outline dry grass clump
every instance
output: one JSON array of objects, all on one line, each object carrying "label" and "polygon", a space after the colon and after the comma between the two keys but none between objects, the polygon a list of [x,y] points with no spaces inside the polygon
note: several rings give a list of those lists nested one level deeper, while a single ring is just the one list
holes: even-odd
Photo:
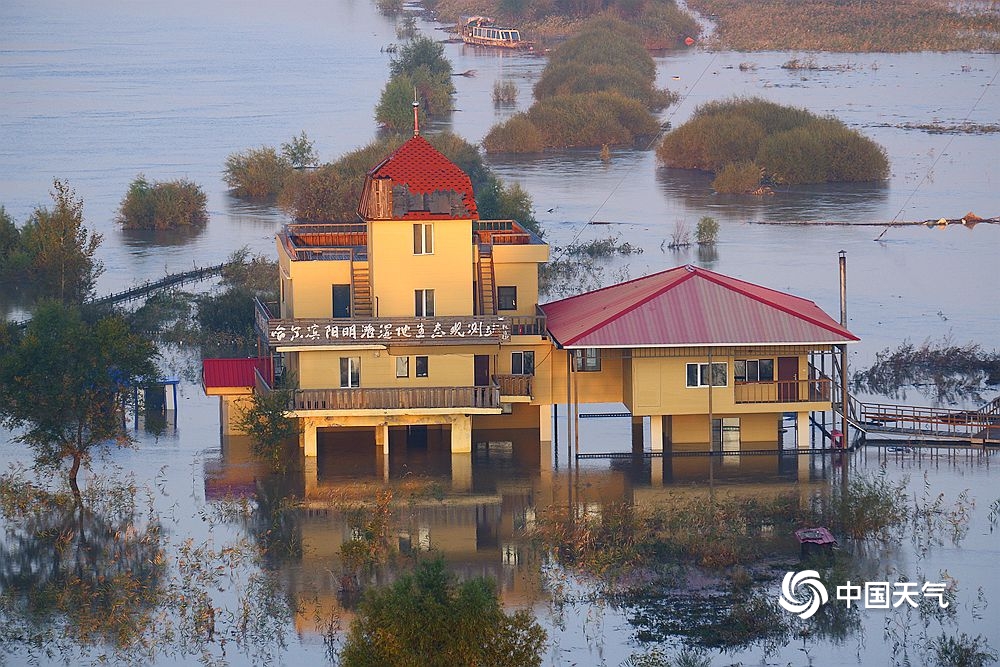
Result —
[{"label": "dry grass clump", "polygon": [[668,167],[711,171],[717,174],[713,187],[722,192],[752,192],[762,183],[802,184],[807,183],[875,181],[888,178],[889,164],[885,151],[875,143],[836,119],[819,117],[804,109],[779,105],[759,98],[745,99],[736,98],[702,105],[695,112],[693,118],[667,135],[657,150],[659,159]]},{"label": "dry grass clump", "polygon": [[689,0],[688,6],[702,15],[718,15],[714,40],[723,48],[741,51],[784,50],[856,52],[973,51],[997,51],[1000,47],[1000,24],[995,9],[985,3],[979,8],[967,6],[961,9],[944,0],[876,0],[872,2],[848,3],[835,0],[766,0],[749,4],[740,0]]}]

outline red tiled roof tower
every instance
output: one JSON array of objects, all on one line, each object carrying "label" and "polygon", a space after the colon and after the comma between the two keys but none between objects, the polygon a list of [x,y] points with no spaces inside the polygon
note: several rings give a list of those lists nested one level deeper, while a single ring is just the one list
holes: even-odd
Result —
[{"label": "red tiled roof tower", "polygon": [[408,210],[401,216],[393,215],[393,219],[412,220],[439,219],[479,219],[471,180],[467,174],[420,135],[415,135],[368,172],[358,212],[364,218],[369,218],[366,214],[371,208],[375,190],[372,186],[373,181],[383,179],[390,181],[392,187],[405,186],[412,195],[431,195],[437,192],[457,192],[466,210],[462,213],[436,213],[424,210]]}]

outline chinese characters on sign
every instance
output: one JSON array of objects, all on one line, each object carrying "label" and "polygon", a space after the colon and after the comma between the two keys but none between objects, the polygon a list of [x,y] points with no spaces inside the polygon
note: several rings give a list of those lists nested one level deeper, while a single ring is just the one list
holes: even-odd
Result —
[{"label": "chinese characters on sign", "polygon": [[502,318],[469,318],[471,319],[371,321],[338,323],[333,321],[316,322],[310,323],[291,320],[269,320],[268,325],[268,342],[273,345],[319,345],[365,343],[394,343],[426,341],[456,343],[476,343],[495,342],[508,339],[510,335],[510,325]]}]

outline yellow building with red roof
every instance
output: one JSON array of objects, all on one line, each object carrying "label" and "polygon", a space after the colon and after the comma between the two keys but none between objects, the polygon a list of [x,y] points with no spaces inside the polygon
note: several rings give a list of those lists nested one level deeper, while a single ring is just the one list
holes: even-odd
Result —
[{"label": "yellow building with red roof", "polygon": [[[858,339],[810,301],[689,265],[538,306],[538,270],[549,257],[549,245],[515,220],[480,220],[470,178],[422,137],[416,135],[368,172],[354,223],[288,224],[275,238],[281,279],[279,304],[257,303],[256,325],[276,376],[291,380],[294,390],[290,413],[300,420],[303,455],[314,458],[324,442],[337,438],[378,447],[387,472],[389,445],[433,437],[450,447],[457,476],[470,472],[473,431],[536,430],[543,463],[551,450],[553,405],[621,403],[637,424],[648,418],[651,449],[736,451],[778,448],[782,414],[797,413],[801,439],[811,411],[828,411],[837,391],[825,365],[837,349]],[[206,373],[206,392],[223,395],[224,407],[249,388],[211,385]],[[270,391],[271,374],[257,372],[254,391]],[[216,363],[212,377],[247,375],[220,373]]]}]

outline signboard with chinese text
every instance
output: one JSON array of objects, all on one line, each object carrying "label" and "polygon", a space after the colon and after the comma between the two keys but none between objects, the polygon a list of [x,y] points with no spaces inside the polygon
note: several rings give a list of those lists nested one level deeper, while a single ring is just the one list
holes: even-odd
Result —
[{"label": "signboard with chinese text", "polygon": [[495,344],[510,339],[510,325],[506,318],[491,316],[470,316],[466,317],[414,318],[331,319],[318,320],[308,319],[267,319],[266,339],[270,346],[308,346],[402,344]]}]

